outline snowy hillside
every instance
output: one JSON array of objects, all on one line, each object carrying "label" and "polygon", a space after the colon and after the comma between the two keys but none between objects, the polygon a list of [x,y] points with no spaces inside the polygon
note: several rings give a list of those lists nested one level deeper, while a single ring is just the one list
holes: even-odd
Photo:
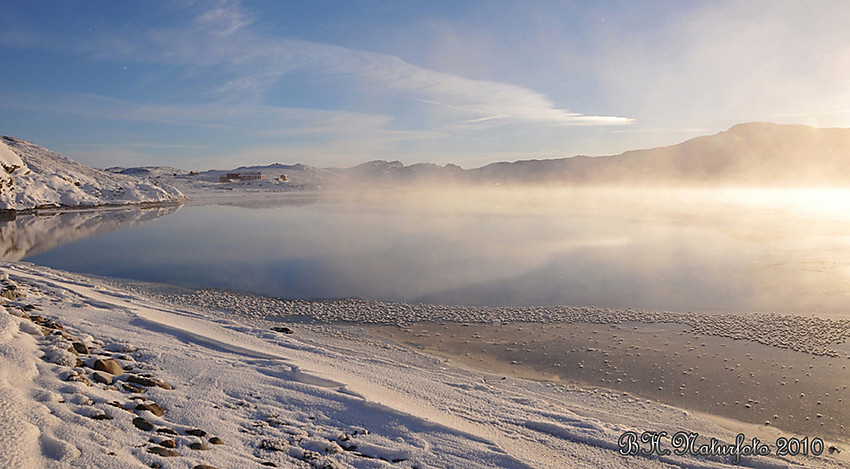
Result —
[{"label": "snowy hillside", "polygon": [[1,137],[0,142],[0,191],[0,210],[27,210],[37,208],[62,207],[85,207],[170,202],[182,199],[183,195],[178,189],[153,181],[125,175],[111,173],[87,167],[32,143],[12,137]]},{"label": "snowy hillside", "polygon": [[[295,191],[315,191],[323,189],[342,187],[337,183],[341,178],[331,170],[312,167],[301,164],[287,165],[273,164],[262,166],[243,166],[233,169],[219,170],[215,169],[197,172],[174,168],[153,166],[124,168],[120,167],[107,168],[106,171],[116,175],[127,175],[151,180],[163,186],[176,187],[190,201],[195,204],[235,204],[242,205],[246,202],[266,205],[274,193],[283,197]],[[246,178],[250,175],[256,175],[260,178]]]}]

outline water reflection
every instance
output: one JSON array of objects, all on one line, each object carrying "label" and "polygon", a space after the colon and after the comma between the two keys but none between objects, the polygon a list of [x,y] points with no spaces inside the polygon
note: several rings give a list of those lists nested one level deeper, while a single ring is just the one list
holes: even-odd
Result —
[{"label": "water reflection", "polygon": [[846,214],[766,201],[751,194],[688,193],[571,191],[557,192],[489,193],[469,192],[367,195],[356,200],[333,199],[313,204],[285,204],[259,209],[224,206],[187,206],[178,214],[91,240],[85,239],[27,259],[33,262],[78,271],[195,286],[208,286],[247,290],[284,298],[357,298],[415,302],[500,305],[533,304],[589,305],[685,311],[752,311],[843,313],[850,297],[850,230]]},{"label": "water reflection", "polygon": [[62,212],[46,212],[8,217],[0,222],[0,261],[17,261],[49,250],[74,241],[146,223],[179,210],[179,205],[170,205],[144,208],[123,208]]}]

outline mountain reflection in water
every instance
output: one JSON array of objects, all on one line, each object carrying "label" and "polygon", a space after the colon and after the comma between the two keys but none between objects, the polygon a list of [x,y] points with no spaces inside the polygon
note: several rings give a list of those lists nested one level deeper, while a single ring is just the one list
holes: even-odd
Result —
[{"label": "mountain reflection in water", "polygon": [[10,217],[0,222],[0,260],[12,262],[50,250],[62,245],[86,238],[111,232],[129,227],[143,224],[179,210],[180,205],[166,205],[153,207],[117,208],[56,212],[42,212],[35,214],[27,214]]},{"label": "mountain reflection in water", "polygon": [[[850,224],[845,209],[850,191],[677,191],[622,189],[614,191],[576,190],[384,192],[320,198],[242,201],[239,206],[187,205],[173,216],[33,255],[39,249],[10,249],[38,264],[79,272],[188,286],[229,288],[289,299],[327,299],[350,298],[417,303],[499,305],[564,305],[680,311],[789,312],[847,315],[846,306],[850,300]],[[147,218],[112,222],[116,229],[157,217],[156,212]],[[64,240],[82,238],[81,229],[70,227]],[[48,247],[60,243],[61,231],[40,244]]]}]

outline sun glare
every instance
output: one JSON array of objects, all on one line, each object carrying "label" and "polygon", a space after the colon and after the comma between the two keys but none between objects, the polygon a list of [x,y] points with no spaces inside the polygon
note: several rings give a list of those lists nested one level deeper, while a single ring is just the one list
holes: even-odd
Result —
[{"label": "sun glare", "polygon": [[767,206],[778,209],[787,210],[809,215],[818,215],[834,217],[850,217],[850,190],[837,188],[784,188],[782,189],[752,189],[736,191],[736,196],[740,202],[749,205]]}]

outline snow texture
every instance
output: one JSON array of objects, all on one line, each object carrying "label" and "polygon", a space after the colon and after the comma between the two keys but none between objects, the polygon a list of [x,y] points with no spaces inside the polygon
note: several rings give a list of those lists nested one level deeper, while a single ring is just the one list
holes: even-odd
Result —
[{"label": "snow texture", "polygon": [[[0,311],[0,467],[96,468],[193,467],[203,464],[219,468],[261,467],[374,468],[497,467],[520,468],[734,468],[729,457],[681,456],[621,456],[617,450],[618,436],[625,431],[651,428],[688,430],[730,442],[735,436],[711,422],[675,408],[604,389],[518,380],[452,366],[444,361],[358,332],[356,328],[302,322],[286,324],[294,334],[271,330],[283,324],[238,313],[216,311],[201,301],[193,305],[172,303],[143,291],[159,287],[135,282],[132,290],[117,282],[20,263],[0,265],[0,289],[12,297]],[[826,455],[816,458],[743,457],[739,467],[764,468],[848,467],[844,461]],[[110,358],[123,367],[114,375],[92,371],[95,360]]]},{"label": "snow texture", "polygon": [[89,168],[32,143],[12,137],[1,137],[0,147],[0,210],[30,210],[38,208],[79,207],[177,202],[183,199],[183,195],[178,189],[150,180]]}]

